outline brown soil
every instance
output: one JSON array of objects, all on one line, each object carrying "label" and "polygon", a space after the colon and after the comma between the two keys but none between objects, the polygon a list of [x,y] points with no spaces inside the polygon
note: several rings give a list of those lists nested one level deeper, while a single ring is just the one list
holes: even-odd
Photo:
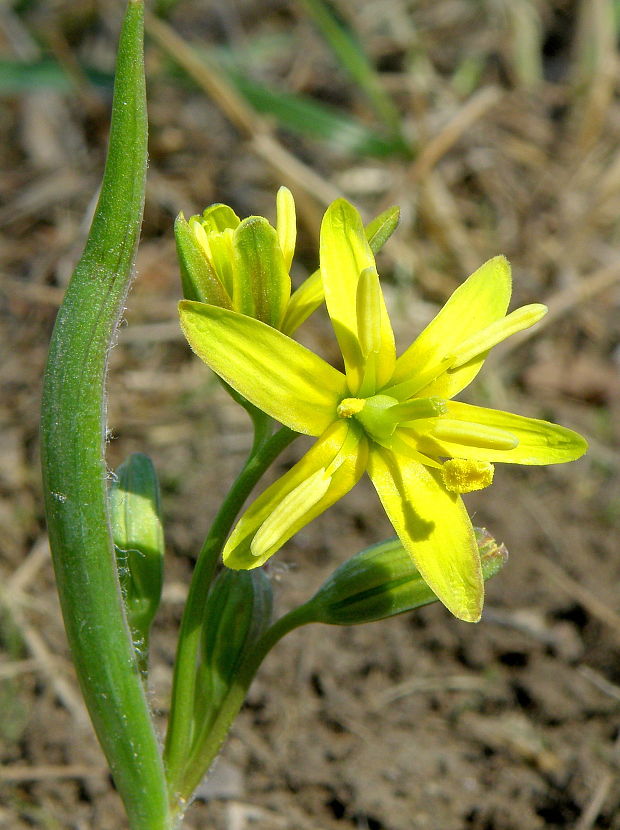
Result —
[{"label": "brown soil", "polygon": [[[306,163],[326,187],[344,192],[369,215],[394,202],[403,206],[403,224],[380,262],[399,343],[405,346],[453,288],[476,266],[500,250],[510,256],[515,272],[514,303],[548,301],[550,325],[490,360],[467,400],[557,421],[587,434],[592,450],[577,464],[540,469],[498,468],[493,487],[467,500],[477,525],[487,527],[511,551],[507,568],[489,584],[484,620],[474,627],[457,621],[438,605],[399,618],[356,628],[309,627],[289,635],[267,659],[212,775],[187,813],[186,828],[274,830],[512,830],[620,828],[620,625],[618,536],[620,435],[619,326],[620,105],[614,96],[618,63],[611,30],[594,19],[606,4],[557,0],[510,4],[454,2],[380,3],[339,0],[338,10],[355,28],[401,111],[405,128],[424,149],[417,162],[365,158],[267,126],[278,143]],[[40,379],[55,313],[83,240],[104,157],[110,92],[88,83],[77,71],[75,86],[65,92],[34,85],[3,96],[0,124],[1,261],[0,364],[0,647],[0,828],[115,830],[124,826],[123,814],[81,703],[68,657],[46,542],[38,466],[37,431]],[[299,201],[301,234],[297,281],[315,266],[317,220],[325,204],[302,176],[233,127],[221,107],[172,70],[160,47],[151,40],[147,51],[151,132],[149,187],[137,280],[112,359],[109,387],[110,467],[137,449],[152,455],[163,485],[168,551],[165,597],[153,636],[151,697],[164,725],[177,627],[196,549],[250,442],[249,424],[184,345],[176,324],[175,305],[179,292],[171,225],[179,209],[190,215],[214,200],[231,203],[240,213],[273,215],[274,190],[285,177]],[[375,123],[366,99],[349,81],[297,4],[274,1],[221,4],[178,2],[168,23],[191,43],[223,45],[253,54],[255,77],[336,105],[368,124]],[[120,16],[117,4],[59,3],[24,3],[0,12],[0,41],[6,58],[36,61],[50,53],[72,72],[74,59],[110,73]],[[301,601],[343,558],[392,533],[369,484],[365,482],[289,544],[270,568],[280,612]],[[540,23],[544,78],[530,83],[516,46],[537,55],[535,30],[523,32],[529,9]],[[323,314],[302,331],[302,338],[331,358],[336,352]],[[580,60],[579,42],[592,46],[594,66]],[[301,441],[282,460],[280,470],[302,451]],[[253,115],[249,132],[263,128]]]}]

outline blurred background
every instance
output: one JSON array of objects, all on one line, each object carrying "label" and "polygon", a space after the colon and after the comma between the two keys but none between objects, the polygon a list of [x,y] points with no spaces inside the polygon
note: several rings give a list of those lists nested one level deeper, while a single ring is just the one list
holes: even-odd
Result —
[{"label": "blurred background", "polygon": [[[152,642],[152,702],[164,725],[177,627],[194,558],[215,509],[250,445],[250,424],[183,342],[175,318],[180,290],[171,224],[179,210],[190,216],[215,200],[275,219],[275,189],[287,183],[297,199],[300,241],[292,278],[298,283],[317,266],[319,218],[331,199],[345,194],[368,219],[392,203],[402,206],[402,224],[378,261],[399,344],[404,349],[454,288],[489,256],[504,252],[514,267],[514,305],[545,301],[551,312],[536,328],[496,349],[465,400],[560,422],[587,435],[591,452],[576,464],[544,468],[498,467],[494,487],[466,499],[475,521],[508,546],[510,562],[490,584],[484,619],[476,627],[458,622],[438,605],[396,619],[352,629],[308,628],[291,634],[268,658],[210,780],[187,815],[186,828],[285,830],[511,830],[620,828],[620,624],[618,527],[620,516],[620,102],[618,96],[619,0],[162,0],[148,4],[146,55],[150,129],[150,159],[145,216],[135,284],[111,362],[108,411],[110,467],[137,449],[153,456],[162,483],[168,547],[166,590]],[[76,689],[58,609],[42,511],[37,434],[41,375],[54,317],[87,232],[105,157],[116,43],[124,4],[105,0],[10,0],[0,5],[0,674],[0,827],[105,830],[124,827],[120,806]],[[307,597],[339,561],[392,533],[371,487],[364,483],[286,546],[270,569],[281,611]],[[300,329],[300,338],[331,360],[338,354],[323,310]],[[303,452],[302,440],[276,466],[280,473]]]}]

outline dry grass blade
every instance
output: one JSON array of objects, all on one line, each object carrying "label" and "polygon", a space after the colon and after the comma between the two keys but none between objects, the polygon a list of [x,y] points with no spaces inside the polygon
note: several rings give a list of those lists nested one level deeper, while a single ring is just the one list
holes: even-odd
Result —
[{"label": "dry grass blade", "polygon": [[603,267],[587,277],[577,280],[544,300],[549,309],[547,315],[533,327],[524,331],[520,332],[498,346],[491,356],[491,363],[502,360],[505,356],[530,339],[539,335],[547,328],[553,325],[564,316],[580,309],[582,305],[597,295],[607,290],[620,281],[620,266],[616,263]]},{"label": "dry grass blade", "polygon": [[579,20],[573,70],[573,82],[575,97],[573,117],[573,129],[575,137],[574,152],[580,155],[591,148],[598,138],[603,128],[613,94],[617,75],[616,26],[613,0],[581,0],[579,11]]},{"label": "dry grass blade", "polygon": [[[421,150],[416,160],[411,166],[407,175],[408,183],[411,185],[425,178],[441,159],[473,125],[485,115],[502,97],[502,92],[498,87],[488,86],[479,90],[467,100],[465,104],[454,113],[445,125]],[[394,200],[390,197],[385,203],[391,204]]]},{"label": "dry grass blade", "polygon": [[89,720],[84,703],[74,685],[67,680],[60,668],[58,658],[53,655],[39,632],[25,619],[18,601],[3,592],[0,596],[0,600],[8,610],[21,636],[26,647],[36,662],[39,671],[46,676],[58,699],[71,714],[76,724],[82,727],[88,728]]},{"label": "dry grass blade", "polygon": [[56,765],[26,766],[10,765],[0,769],[0,781],[13,783],[50,780],[96,778],[108,776],[109,772],[106,767],[93,767],[77,765]]}]

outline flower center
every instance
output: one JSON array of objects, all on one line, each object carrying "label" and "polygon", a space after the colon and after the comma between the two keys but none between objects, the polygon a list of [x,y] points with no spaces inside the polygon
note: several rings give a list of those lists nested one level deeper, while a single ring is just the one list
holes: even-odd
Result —
[{"label": "flower center", "polygon": [[368,436],[381,443],[390,438],[399,424],[408,423],[420,418],[432,418],[446,413],[446,402],[436,398],[420,398],[401,403],[397,399],[387,395],[378,394],[368,398],[346,398],[342,400],[337,409],[338,416],[342,418],[353,418],[361,424]]}]

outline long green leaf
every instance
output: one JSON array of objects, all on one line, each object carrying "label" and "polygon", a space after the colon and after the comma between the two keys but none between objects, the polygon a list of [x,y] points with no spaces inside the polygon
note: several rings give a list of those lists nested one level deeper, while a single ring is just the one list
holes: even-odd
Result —
[{"label": "long green leaf", "polygon": [[[75,87],[75,82],[66,71],[55,59],[46,57],[34,62],[29,62],[7,59],[0,59],[0,95],[12,95],[45,90],[52,90],[60,92],[71,92]],[[85,75],[93,86],[111,90],[113,79],[111,75],[89,67],[82,67]]]},{"label": "long green leaf", "polygon": [[77,266],[55,324],[44,381],[41,431],[44,490],[51,548],[67,634],[80,684],[94,725],[129,817],[131,830],[163,830],[171,827],[163,766],[125,616],[109,524],[106,487],[104,386],[107,358],[128,291],[141,223],[145,187],[147,126],[142,49],[143,35],[143,8],[141,0],[130,0],[120,39],[109,149],[100,198],[84,253]]}]

